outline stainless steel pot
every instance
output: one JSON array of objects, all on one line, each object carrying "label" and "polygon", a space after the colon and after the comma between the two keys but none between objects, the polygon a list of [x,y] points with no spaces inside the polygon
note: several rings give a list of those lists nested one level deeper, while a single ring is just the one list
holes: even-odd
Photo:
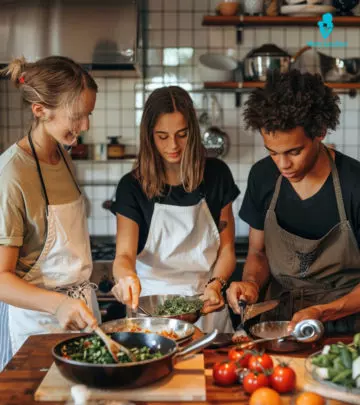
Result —
[{"label": "stainless steel pot", "polygon": [[360,58],[342,58],[334,57],[322,53],[317,51],[319,57],[321,73],[324,80],[328,82],[345,82],[360,81]]},{"label": "stainless steel pot", "polygon": [[280,71],[281,74],[289,71],[291,66],[299,56],[310,48],[309,46],[302,47],[293,57],[285,51],[273,44],[264,44],[259,48],[255,49],[248,53],[243,62],[244,70],[244,81],[266,81],[268,72],[276,70]]}]

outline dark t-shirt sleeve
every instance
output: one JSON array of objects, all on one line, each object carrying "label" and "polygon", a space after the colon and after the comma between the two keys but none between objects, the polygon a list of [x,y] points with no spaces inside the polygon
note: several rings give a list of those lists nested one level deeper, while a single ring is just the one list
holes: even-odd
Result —
[{"label": "dark t-shirt sleeve", "polygon": [[223,162],[222,161],[223,181],[223,187],[222,204],[221,208],[223,208],[227,205],[232,202],[239,196],[240,192],[239,188],[238,187],[235,183],[232,173],[228,166]]},{"label": "dark t-shirt sleeve", "polygon": [[207,193],[210,197],[208,202],[213,202],[218,201],[215,205],[221,209],[236,199],[240,193],[238,186],[236,185],[231,171],[225,162],[215,158],[213,159],[207,159],[207,162],[205,170],[205,184],[207,191]]},{"label": "dark t-shirt sleeve", "polygon": [[140,226],[143,220],[141,210],[139,203],[139,195],[141,191],[139,184],[135,178],[132,173],[128,173],[121,179],[118,185],[116,193],[116,200],[112,203],[111,211],[115,214],[119,214],[124,216],[136,222]]}]

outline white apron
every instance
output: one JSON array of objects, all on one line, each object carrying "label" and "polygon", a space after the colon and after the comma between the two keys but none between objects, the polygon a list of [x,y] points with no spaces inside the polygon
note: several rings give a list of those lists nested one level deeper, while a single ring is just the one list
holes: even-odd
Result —
[{"label": "white apron", "polygon": [[[84,199],[82,195],[74,202],[60,205],[49,205],[48,199],[38,160],[29,134],[29,140],[37,166],[39,176],[47,207],[47,233],[45,243],[41,254],[36,262],[23,279],[28,282],[41,288],[59,291],[74,298],[80,298],[84,300],[100,323],[101,319],[93,284],[88,282],[92,271],[92,262]],[[14,355],[30,335],[48,333],[65,333],[58,322],[56,317],[48,313],[24,309],[9,305],[9,326],[12,350]],[[71,175],[71,171],[67,164],[60,147],[58,148]]]},{"label": "white apron", "polygon": [[[212,269],[216,261],[220,244],[219,232],[204,197],[197,205],[185,207],[155,203],[154,210],[146,243],[142,252],[137,256],[136,269],[142,286],[141,296],[159,294],[178,294],[191,296],[203,292],[207,281],[211,278]],[[196,325],[205,333],[211,332],[215,327],[221,332],[234,332],[227,306],[220,311],[211,313],[200,318]]]}]

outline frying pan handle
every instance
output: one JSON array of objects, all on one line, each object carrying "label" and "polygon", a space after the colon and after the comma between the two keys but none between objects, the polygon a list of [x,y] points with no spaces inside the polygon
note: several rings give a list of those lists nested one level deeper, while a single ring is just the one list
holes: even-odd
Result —
[{"label": "frying pan handle", "polygon": [[179,350],[175,353],[174,358],[178,358],[178,359],[185,356],[189,354],[195,353],[199,351],[209,345],[216,337],[218,333],[218,329],[214,329],[211,333],[206,335],[202,338],[195,341],[188,345],[183,348],[177,349]]}]

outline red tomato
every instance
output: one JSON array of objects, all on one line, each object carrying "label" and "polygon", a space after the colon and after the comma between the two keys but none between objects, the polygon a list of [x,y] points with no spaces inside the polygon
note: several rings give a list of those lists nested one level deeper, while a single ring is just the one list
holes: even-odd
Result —
[{"label": "red tomato", "polygon": [[230,360],[237,363],[240,367],[244,368],[248,368],[248,363],[251,356],[251,353],[245,353],[245,351],[239,348],[233,347],[235,348],[230,349],[229,353],[228,355]]},{"label": "red tomato", "polygon": [[230,385],[234,384],[237,380],[238,379],[237,372],[237,368],[235,363],[231,362],[225,362],[221,363],[216,363],[213,367],[213,378],[216,383],[220,385]]},{"label": "red tomato", "polygon": [[256,371],[263,372],[264,370],[273,368],[273,362],[271,357],[265,353],[262,354],[258,353],[259,354],[252,355],[249,360],[249,369],[253,371]]},{"label": "red tomato", "polygon": [[275,367],[271,376],[270,377],[270,381],[271,385],[277,392],[282,393],[286,393],[290,392],[294,390],[296,386],[296,375],[293,369],[288,366],[288,365],[284,363],[280,363],[279,365]]},{"label": "red tomato", "polygon": [[268,387],[270,384],[269,379],[270,378],[263,373],[251,372],[244,377],[243,384],[243,386],[245,391],[250,394],[252,393],[256,390],[263,387]]}]

